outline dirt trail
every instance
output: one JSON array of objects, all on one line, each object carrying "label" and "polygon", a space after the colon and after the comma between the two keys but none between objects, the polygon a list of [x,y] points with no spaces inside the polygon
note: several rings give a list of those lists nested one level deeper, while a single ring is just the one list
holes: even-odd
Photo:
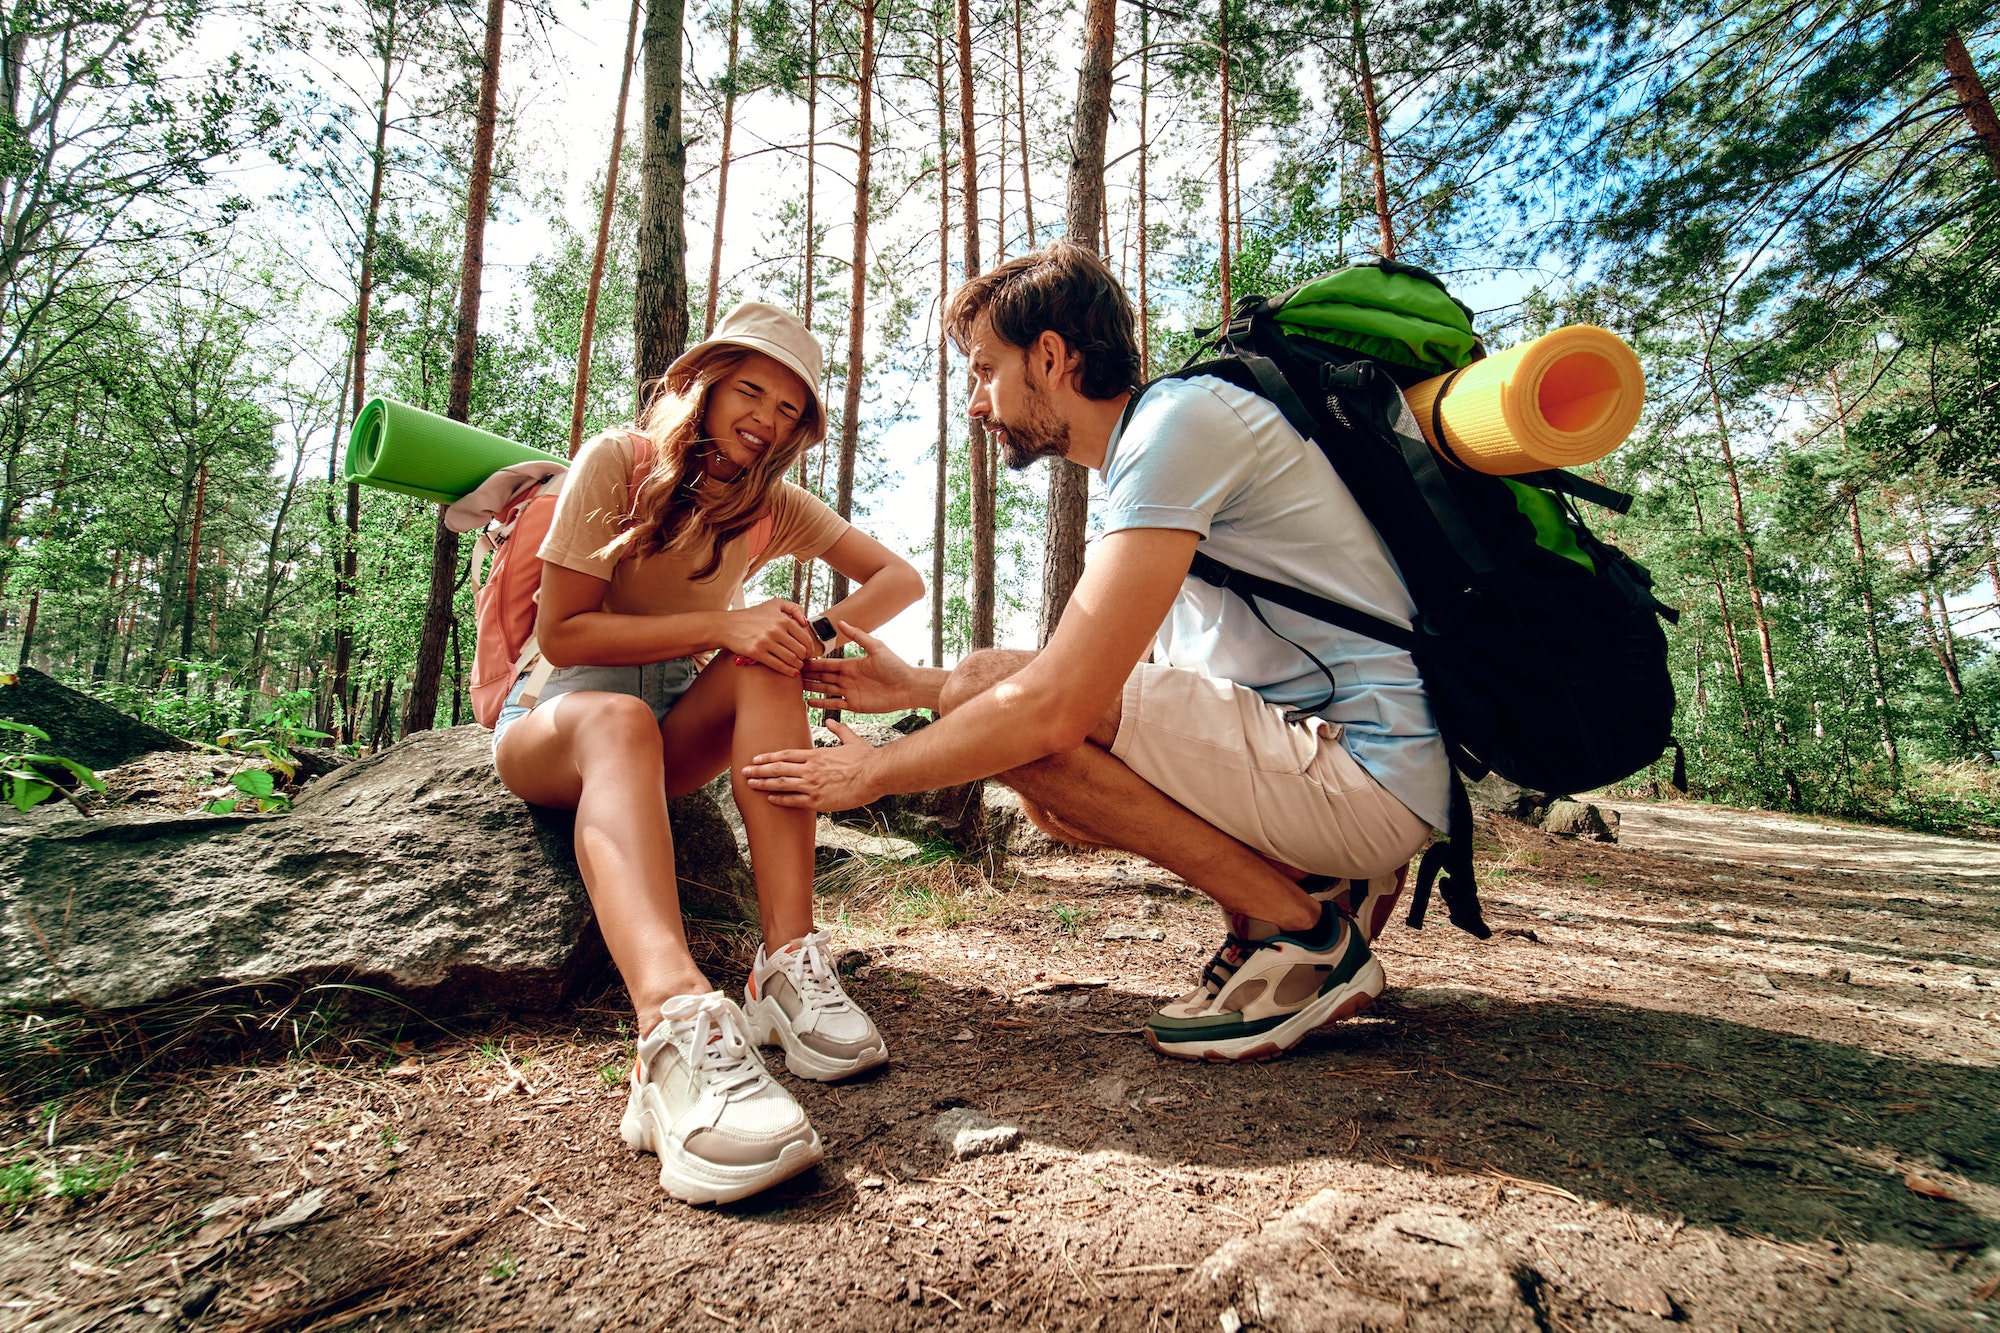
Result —
[{"label": "dirt trail", "polygon": [[[37,1201],[0,1226],[0,1328],[337,1327],[453,1328],[1518,1329],[1970,1329],[2000,1312],[2000,846],[1687,806],[1621,804],[1623,845],[1573,844],[1496,819],[1485,828],[1480,871],[1494,939],[1481,944],[1436,918],[1420,933],[1395,925],[1380,944],[1392,989],[1373,1011],[1266,1067],[1194,1066],[1160,1059],[1133,1034],[1152,1005],[1184,988],[1218,936],[1214,910],[1142,863],[1112,856],[1031,861],[1004,891],[952,894],[918,883],[829,906],[863,1001],[889,1034],[895,1059],[880,1078],[832,1088],[789,1079],[829,1145],[819,1170],[743,1206],[696,1210],[672,1203],[615,1136],[628,1043],[616,990],[552,1021],[446,1034],[412,1023],[395,1051],[269,1059],[69,1100],[51,1130],[40,1109],[11,1108],[15,1159],[78,1166],[127,1152],[140,1164],[87,1201]],[[936,1139],[938,1115],[962,1105],[1021,1129],[1014,1150],[959,1162]],[[739,986],[750,943],[719,939],[713,972]]]}]

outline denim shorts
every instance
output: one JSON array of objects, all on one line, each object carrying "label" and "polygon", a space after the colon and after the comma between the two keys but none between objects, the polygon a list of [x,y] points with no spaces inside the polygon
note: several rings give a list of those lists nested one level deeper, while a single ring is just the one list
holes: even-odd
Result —
[{"label": "denim shorts", "polygon": [[[691,658],[679,658],[651,664],[627,666],[575,666],[555,669],[536,700],[538,705],[564,694],[588,691],[628,694],[647,702],[656,720],[663,719],[678,699],[691,687],[700,669]],[[518,702],[532,673],[524,673],[513,685],[493,728],[494,749],[509,726],[532,710]]]}]

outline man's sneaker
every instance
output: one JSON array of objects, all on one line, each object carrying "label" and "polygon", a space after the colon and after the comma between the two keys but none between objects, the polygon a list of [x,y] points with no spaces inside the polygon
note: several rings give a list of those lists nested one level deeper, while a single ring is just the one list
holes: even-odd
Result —
[{"label": "man's sneaker", "polygon": [[793,1176],[822,1158],[822,1143],[793,1097],[771,1078],[749,1037],[744,1014],[720,991],[672,998],[662,1006],[662,1021],[640,1041],[628,1104],[621,1123],[622,1138],[634,1149],[654,1152],[660,1159],[660,1184],[674,1197],[692,1203],[731,1202]]},{"label": "man's sneaker", "polygon": [[761,947],[746,986],[746,1010],[754,1040],[760,1045],[780,1045],[784,1051],[789,1072],[818,1081],[838,1080],[883,1063],[889,1058],[885,1040],[868,1016],[845,994],[829,952],[830,936],[821,930],[790,943],[769,958]]},{"label": "man's sneaker", "polygon": [[1146,1039],[1157,1051],[1176,1058],[1230,1061],[1268,1059],[1292,1047],[1308,1032],[1360,1013],[1384,990],[1383,971],[1356,927],[1332,906],[1322,904],[1320,922],[1309,931],[1280,933],[1262,941],[1243,937],[1244,920],[1233,916],[1231,933],[1203,971],[1201,984],[1193,993],[1159,1010],[1146,1024]]},{"label": "man's sneaker", "polygon": [[1332,903],[1360,927],[1364,939],[1371,942],[1379,938],[1391,921],[1404,888],[1409,866],[1406,862],[1393,876],[1362,880],[1350,880],[1327,876],[1309,876],[1299,883],[1315,900]]}]

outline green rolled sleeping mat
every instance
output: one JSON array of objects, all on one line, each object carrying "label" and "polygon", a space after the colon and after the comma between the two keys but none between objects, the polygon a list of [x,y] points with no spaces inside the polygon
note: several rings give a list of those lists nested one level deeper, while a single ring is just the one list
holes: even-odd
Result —
[{"label": "green rolled sleeping mat", "polygon": [[345,460],[346,480],[443,504],[455,502],[502,468],[518,463],[547,459],[553,455],[391,399],[375,397],[365,405],[352,430]]}]

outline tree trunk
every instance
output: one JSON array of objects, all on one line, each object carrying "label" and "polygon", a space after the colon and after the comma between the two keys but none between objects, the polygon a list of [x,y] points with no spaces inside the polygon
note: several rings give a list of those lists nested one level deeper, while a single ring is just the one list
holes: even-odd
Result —
[{"label": "tree trunk", "polygon": [[[809,329],[812,325],[815,282],[815,195],[816,167],[818,26],[818,0],[810,0],[809,35],[807,74],[808,92],[807,172],[805,199],[804,265],[802,283],[802,319]],[[791,601],[802,606],[808,606],[811,580],[810,562],[793,557]],[[802,454],[794,465],[795,480],[802,488],[805,484],[806,455]]]},{"label": "tree trunk", "polygon": [[[995,634],[995,511],[998,490],[994,459],[981,421],[969,420],[967,442],[973,535],[972,604],[972,648],[992,648]],[[968,281],[980,273],[978,222],[978,177],[969,0],[956,0],[956,24],[960,101],[960,134],[962,226],[964,245],[964,280]]]},{"label": "tree trunk", "polygon": [[718,171],[718,191],[704,314],[704,339],[712,333],[717,315],[724,228],[736,98],[737,58],[740,21],[740,0],[731,0],[728,54],[722,133]]},{"label": "tree trunk", "polygon": [[682,77],[684,0],[649,0],[644,41],[646,126],[641,169],[642,192],[635,277],[635,370],[642,411],[652,386],[685,348],[688,329],[685,222],[686,146],[682,99]]},{"label": "tree trunk", "polygon": [[[1753,721],[1747,704],[1747,679],[1743,656],[1721,573],[1712,558],[1706,562],[1717,599],[1737,690],[1737,696],[1742,712],[1742,725],[1746,735],[1754,735]],[[1699,490],[1690,479],[1687,488],[1692,498],[1697,526],[1697,537],[1706,545],[1705,517],[1702,509]]]},{"label": "tree trunk", "polygon": [[[1900,782],[1900,758],[1889,708],[1872,582],[1858,504],[1859,486],[1851,483],[1843,488],[1847,506],[1855,563],[1856,584],[1861,598],[1875,705],[1883,748],[1891,767],[1892,780]],[[1838,375],[1837,371],[1830,377],[1843,456],[1849,455],[1846,411]]]},{"label": "tree trunk", "polygon": [[[1084,17],[1084,41],[1071,134],[1072,154],[1066,186],[1065,234],[1073,240],[1098,234],[1105,207],[1105,158],[1110,108],[1117,0],[1088,0]],[[1045,646],[1055,629],[1082,572],[1086,542],[1088,471],[1067,459],[1051,459],[1045,537],[1042,599],[1038,627],[1038,642]]]},{"label": "tree trunk", "polygon": [[[945,584],[949,470],[949,344],[940,319],[937,343],[937,433],[931,576],[931,666],[943,667],[945,614],[947,603]],[[951,223],[950,196],[950,150],[943,36],[940,25],[934,44],[938,141],[939,217],[939,274],[938,297],[942,314],[942,304],[949,287],[949,258]]]},{"label": "tree trunk", "polygon": [[1141,58],[1137,184],[1138,194],[1138,332],[1140,351],[1140,374],[1142,382],[1150,377],[1150,315],[1148,277],[1149,240],[1148,233],[1148,161],[1150,154],[1148,111],[1150,88],[1150,43],[1149,10],[1142,8],[1140,12],[1140,50]]},{"label": "tree trunk", "polygon": [[809,329],[812,324],[816,283],[815,186],[816,182],[817,100],[819,45],[818,28],[819,0],[810,0],[808,60],[808,106],[807,169],[805,212],[804,279],[801,317]]},{"label": "tree trunk", "polygon": [[[489,205],[497,110],[497,89],[502,49],[505,0],[489,0],[474,146],[467,194],[465,232],[459,287],[460,300],[445,416],[455,421],[468,422],[476,360],[482,286],[484,229]],[[430,579],[411,687],[406,696],[402,730],[404,735],[433,728],[449,628],[454,615],[461,543],[459,534],[445,525],[445,506],[437,507]]]},{"label": "tree trunk", "polygon": [[628,33],[597,234],[583,315],[573,399],[568,453],[573,459],[579,451],[583,437],[597,309],[607,254],[618,181],[626,114],[642,0],[633,0],[628,23]]},{"label": "tree trunk", "polygon": [[1375,211],[1379,228],[1381,258],[1396,259],[1397,252],[1386,178],[1383,132],[1368,50],[1362,0],[1351,0],[1359,88],[1362,98],[1373,177]]},{"label": "tree trunk", "polygon": [[[873,131],[873,89],[875,74],[875,30],[878,0],[861,0],[861,43],[857,119],[857,162],[853,219],[847,342],[847,368],[844,389],[835,508],[844,519],[851,516],[865,365],[865,327]],[[840,603],[849,593],[847,575],[837,570],[832,572],[829,605]]]},{"label": "tree trunk", "polygon": [[290,509],[296,497],[307,453],[305,439],[295,439],[295,459],[278,509],[274,517],[266,552],[261,601],[251,654],[251,675],[254,680],[264,672],[269,630],[280,582],[279,552]]},{"label": "tree trunk", "polygon": [[1029,156],[1029,142],[1025,110],[1025,68],[1022,11],[1024,0],[1015,0],[1012,13],[1015,44],[1016,100],[1020,149],[1021,184],[1026,232],[1030,251],[1038,247],[1037,230],[1033,210],[1031,171]]},{"label": "tree trunk", "polygon": [[2000,177],[2000,119],[1996,114],[1987,90],[1958,31],[1948,33],[1943,52],[1944,62],[1956,97],[1996,177]]},{"label": "tree trunk", "polygon": [[186,573],[180,631],[179,655],[183,663],[175,672],[177,687],[185,690],[189,680],[184,663],[192,657],[194,628],[196,613],[201,540],[204,523],[209,468],[205,460],[198,465],[190,536],[188,540]]},{"label": "tree trunk", "polygon": [[1228,34],[1228,0],[1218,0],[1219,136],[1217,154],[1218,174],[1220,321],[1226,325],[1233,305],[1231,287],[1232,234],[1230,208],[1230,144],[1231,136],[1230,75],[1230,56]]},{"label": "tree trunk", "polygon": [[[375,278],[373,269],[386,170],[386,141],[396,39],[396,0],[391,0],[382,31],[382,65],[368,213],[364,225],[355,335],[349,379],[353,418],[357,420],[367,399],[366,386],[369,317]],[[359,485],[350,481],[346,487],[340,555],[334,586],[335,645],[332,690],[340,705],[339,740],[350,743],[356,738],[350,698],[350,679],[355,634],[344,613],[345,603],[353,597],[358,571]]]},{"label": "tree trunk", "polygon": [[[1746,573],[1746,584],[1758,637],[1764,686],[1772,709],[1773,730],[1781,750],[1787,749],[1789,744],[1786,724],[1777,699],[1774,655],[1769,625],[1757,572],[1753,539],[1749,528],[1730,436],[1712,367],[1706,355],[1703,359],[1703,371],[1710,397],[1727,481],[1731,498],[1733,519]],[[1789,804],[1796,807],[1803,797],[1790,763],[1781,763],[1781,774]]]}]

